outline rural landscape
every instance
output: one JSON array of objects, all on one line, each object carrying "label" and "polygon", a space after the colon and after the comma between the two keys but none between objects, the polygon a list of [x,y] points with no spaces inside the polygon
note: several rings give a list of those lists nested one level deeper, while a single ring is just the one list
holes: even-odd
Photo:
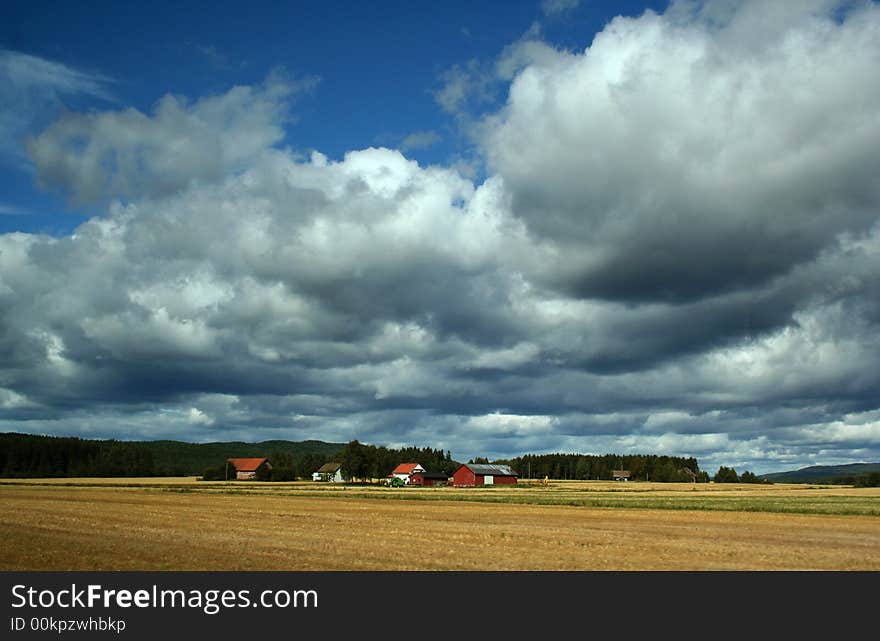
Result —
[{"label": "rural landscape", "polygon": [[[678,482],[516,478],[516,483],[461,487],[445,482],[437,486],[393,485],[388,477],[337,482],[234,480],[205,481],[203,476],[0,478],[1,535],[5,543],[0,567],[7,570],[880,570],[880,487],[869,487],[877,472],[862,472],[856,479],[824,476],[824,482],[708,482]],[[285,442],[293,465],[322,460],[314,451],[341,458],[368,445]],[[213,458],[219,449],[250,454],[261,444],[217,444],[180,444],[198,465],[200,451]],[[77,443],[78,439],[24,438],[37,453],[37,443]],[[538,456],[530,460],[536,470],[543,461],[560,461],[566,457]],[[157,450],[175,451],[174,443],[152,444]],[[9,441],[22,438],[4,434],[8,461]],[[445,455],[427,447],[415,453]],[[402,457],[414,453],[385,449]],[[98,442],[78,442],[86,449]]]},{"label": "rural landscape", "polygon": [[[3,0],[0,24],[0,571],[592,571],[846,571],[880,570],[880,0],[505,0],[150,3]],[[776,600],[725,578],[722,604]],[[799,593],[837,592],[842,602],[871,590],[830,588],[825,574]],[[449,605],[431,585],[420,598],[441,610],[418,620],[446,622]],[[673,629],[710,633],[681,606]],[[682,605],[698,585],[686,576],[673,596]],[[599,581],[594,584],[614,597],[642,597]],[[638,611],[656,635],[658,618]],[[405,609],[377,589],[387,608]]]},{"label": "rural landscape", "polygon": [[315,483],[199,482],[194,479],[70,479],[3,481],[0,487],[0,507],[5,515],[0,527],[4,545],[0,569],[13,570],[880,570],[880,489],[802,485],[707,486],[695,489],[689,484],[620,483],[581,481],[520,484],[489,489],[449,488],[330,487]]}]

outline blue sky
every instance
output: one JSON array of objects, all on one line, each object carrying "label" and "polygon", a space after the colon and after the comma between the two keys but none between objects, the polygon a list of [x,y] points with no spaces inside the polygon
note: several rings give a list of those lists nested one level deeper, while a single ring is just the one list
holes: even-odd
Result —
[{"label": "blue sky", "polygon": [[164,4],[7,2],[0,27],[0,430],[101,437],[198,441],[314,438],[442,447],[461,459],[556,451],[654,453],[696,456],[706,470],[726,465],[755,472],[880,459],[880,188],[880,84],[871,82],[880,50],[880,10],[876,2],[679,0],[655,3],[547,0],[541,2]]},{"label": "blue sky", "polygon": [[[95,79],[102,96],[80,91],[59,92],[32,99],[28,127],[5,144],[22,148],[21,137],[38,133],[63,107],[79,111],[132,108],[148,114],[163,95],[171,93],[191,98],[224,92],[234,85],[255,85],[277,70],[312,87],[293,103],[283,144],[305,154],[315,149],[332,158],[341,158],[346,151],[374,146],[397,147],[411,134],[432,134],[406,151],[422,164],[446,163],[473,156],[471,145],[455,117],[442,109],[434,95],[443,88],[445,72],[472,62],[488,69],[505,48],[533,29],[560,46],[583,50],[592,35],[618,14],[639,14],[647,8],[662,8],[666,2],[587,3],[548,13],[533,2],[438,3],[388,2],[363,4],[344,2],[263,3],[246,10],[234,2],[137,4],[99,1],[84,7],[69,3],[12,2],[4,4],[5,19],[0,27],[0,48],[41,58]],[[32,166],[6,159],[0,179],[5,209],[30,214],[0,217],[0,230],[67,234],[93,212],[73,205],[59,195],[35,187]],[[505,97],[498,86],[469,105],[482,112],[490,109]]]}]

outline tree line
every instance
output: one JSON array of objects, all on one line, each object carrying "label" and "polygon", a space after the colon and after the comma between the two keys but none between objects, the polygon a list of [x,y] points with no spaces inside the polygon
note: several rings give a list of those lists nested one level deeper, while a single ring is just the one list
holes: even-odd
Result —
[{"label": "tree line", "polygon": [[819,479],[814,482],[819,483],[837,485],[852,485],[856,487],[880,487],[880,472],[868,472],[860,474],[837,476],[825,479]]},{"label": "tree line", "polygon": [[741,483],[764,484],[771,484],[771,481],[762,478],[747,470],[744,470],[741,475],[738,475],[735,469],[724,466],[720,466],[712,480],[716,483]]},{"label": "tree line", "polygon": [[[169,469],[177,468],[172,475],[201,474],[206,479],[223,479],[227,477],[226,459],[241,456],[268,457],[272,464],[272,471],[262,471],[259,476],[265,480],[283,480],[310,479],[313,472],[328,462],[341,462],[345,478],[356,480],[384,477],[401,462],[418,462],[428,470],[451,474],[459,464],[452,459],[450,452],[428,447],[392,448],[363,444],[355,440],[342,447],[329,448],[330,444],[315,442],[294,443],[279,441],[265,443],[262,450],[254,450],[254,444],[205,444],[201,445],[176,442],[143,442],[89,439],[8,433],[0,435],[0,478],[101,477],[144,477],[169,475]],[[206,468],[185,469],[174,464],[174,459],[197,461],[202,450],[210,454],[208,460],[216,462]],[[153,450],[162,453],[163,462],[159,464],[154,461]],[[194,464],[190,462],[184,465],[189,468]]]},{"label": "tree line", "polygon": [[[570,453],[553,453],[540,455],[528,454],[510,459],[493,461],[509,465],[520,474],[520,478],[549,478],[567,480],[612,480],[614,470],[628,470],[633,480],[644,480],[658,482],[691,482],[695,475],[697,482],[709,482],[709,475],[700,469],[697,458],[647,454],[634,454],[622,455],[614,454],[594,455]],[[473,462],[487,462],[484,458]]]},{"label": "tree line", "polygon": [[360,443],[358,440],[353,440],[341,451],[335,462],[341,463],[344,478],[356,481],[367,481],[386,476],[401,463],[417,463],[430,472],[446,473],[451,476],[460,464],[452,459],[451,452],[429,447],[406,447],[397,449]]},{"label": "tree line", "polygon": [[[343,446],[315,441],[298,443],[274,441],[261,444],[217,443],[199,445],[175,442],[136,442],[0,433],[0,477],[32,478],[39,477],[140,477],[168,475],[169,461],[189,457],[196,461],[197,451],[215,462],[213,466],[186,472],[190,474],[202,472],[204,479],[223,479],[227,477],[226,458],[241,456],[266,456],[271,461],[273,469],[261,471],[258,477],[267,480],[285,481],[308,478],[326,462],[341,463],[344,478],[355,482],[383,478],[401,463],[416,462],[432,472],[440,472],[451,476],[460,464],[452,458],[451,452],[429,447],[392,448],[351,441]],[[527,454],[509,459],[497,459],[492,462],[510,465],[523,478],[541,478],[591,480],[611,480],[613,470],[629,470],[632,479],[659,482],[708,482],[710,475],[700,469],[696,458],[644,454],[622,455],[612,454],[596,455],[557,453],[553,454]],[[735,469],[721,466],[712,479],[719,483],[768,483],[747,470],[738,475]],[[880,475],[875,474],[838,479],[849,484],[874,485],[880,483]],[[469,461],[475,463],[488,463],[489,459],[480,458]],[[155,461],[154,451],[162,454],[162,463]]]},{"label": "tree line", "polygon": [[[309,452],[298,458],[288,452],[280,450],[273,450],[264,456],[271,462],[271,467],[263,466],[257,469],[255,479],[261,481],[294,481],[302,478],[311,479],[312,473],[316,471],[325,463],[339,457],[334,454],[329,457],[313,452]],[[224,461],[204,469],[201,475],[201,479],[206,481],[235,479],[235,471],[230,469]]]},{"label": "tree line", "polygon": [[112,440],[99,441],[68,437],[52,437],[17,434],[0,434],[0,477],[9,478],[86,477],[143,477],[157,475],[151,453],[135,443]]}]

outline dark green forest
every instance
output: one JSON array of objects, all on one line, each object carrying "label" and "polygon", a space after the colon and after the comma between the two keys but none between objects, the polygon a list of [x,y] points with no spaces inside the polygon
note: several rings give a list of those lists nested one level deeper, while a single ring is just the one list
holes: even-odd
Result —
[{"label": "dark green forest", "polygon": [[139,477],[156,475],[156,466],[151,451],[132,442],[87,440],[78,438],[37,436],[9,433],[0,434],[0,477],[10,478],[57,477],[117,477],[122,476]]},{"label": "dark green forest", "polygon": [[132,441],[102,440],[4,433],[0,437],[0,478],[188,476],[201,475],[206,468],[223,464],[228,457],[267,457],[287,462],[309,474],[338,453],[346,444],[317,441],[267,441],[259,443],[236,442],[195,444],[177,441]]},{"label": "dark green forest", "polygon": [[[397,449],[364,444],[356,440],[343,445],[334,444],[334,449],[324,457],[307,456],[298,461],[290,455],[278,449],[259,456],[267,456],[272,464],[272,470],[261,469],[257,471],[257,480],[278,481],[290,481],[299,478],[310,479],[313,472],[326,462],[336,462],[341,464],[343,477],[350,482],[364,482],[385,477],[399,464],[409,462],[417,462],[430,471],[452,474],[459,464],[451,458],[451,453],[428,447],[408,447]],[[217,459],[221,463],[204,470],[202,476],[204,480],[224,480],[228,472],[222,462],[225,459]]]},{"label": "dark green forest", "polygon": [[693,479],[686,469],[695,474],[699,482],[709,482],[708,474],[700,470],[697,460],[691,457],[674,457],[662,455],[635,454],[631,455],[618,455],[614,454],[592,455],[569,453],[557,453],[540,455],[527,454],[513,459],[497,460],[493,462],[508,464],[519,473],[521,478],[541,478],[581,480],[612,480],[612,470],[629,470],[633,481],[674,482],[687,482]]},{"label": "dark green forest", "polygon": [[268,457],[274,466],[264,480],[291,480],[307,478],[323,464],[331,461],[342,463],[345,477],[355,480],[384,477],[400,463],[416,461],[430,471],[452,473],[458,465],[447,451],[426,447],[410,447],[395,449],[358,443],[330,443],[314,440],[298,442],[276,440],[257,443],[227,442],[196,444],[177,441],[133,441],[101,440],[6,433],[0,435],[0,478],[101,477],[199,476],[224,479],[226,459],[242,457]]},{"label": "dark green forest", "polygon": [[[227,442],[196,444],[177,441],[133,441],[101,440],[6,433],[0,435],[0,477],[34,478],[39,477],[125,477],[217,475],[224,479],[226,459],[234,457],[268,457],[274,466],[271,474],[262,477],[268,480],[291,480],[310,477],[324,463],[334,461],[342,464],[344,476],[352,482],[384,477],[401,462],[418,462],[429,471],[452,474],[459,465],[450,452],[429,447],[390,448],[352,441],[348,443],[328,443],[314,440],[298,442],[278,440],[257,443]],[[707,482],[710,476],[700,469],[696,458],[646,454],[634,455],[557,453],[537,455],[529,454],[510,459],[492,461],[510,465],[524,478],[534,478],[611,480],[612,470],[629,470],[634,481],[676,482],[690,481],[693,473],[699,482]],[[485,458],[473,462],[488,462]]]},{"label": "dark green forest", "polygon": [[399,449],[363,444],[356,440],[348,443],[340,453],[336,461],[342,464],[343,475],[350,480],[365,481],[369,479],[386,477],[400,463],[417,462],[428,471],[445,473],[451,475],[460,464],[453,459],[450,452],[428,447],[408,447]]}]

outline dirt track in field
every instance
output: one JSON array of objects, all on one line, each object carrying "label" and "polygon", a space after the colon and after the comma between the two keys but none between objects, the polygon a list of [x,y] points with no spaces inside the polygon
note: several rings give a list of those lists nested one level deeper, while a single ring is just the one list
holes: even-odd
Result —
[{"label": "dirt track in field", "polygon": [[0,489],[1,570],[880,570],[880,518],[875,516],[599,508],[436,501],[384,500],[317,496],[258,496],[164,492],[156,489],[119,487],[50,487],[4,485]]}]

